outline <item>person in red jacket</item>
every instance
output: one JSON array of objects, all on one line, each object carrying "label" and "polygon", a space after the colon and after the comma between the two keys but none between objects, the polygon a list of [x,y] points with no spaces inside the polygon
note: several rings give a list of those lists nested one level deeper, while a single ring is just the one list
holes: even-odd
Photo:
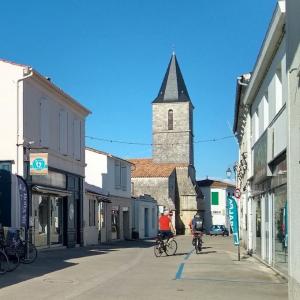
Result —
[{"label": "person in red jacket", "polygon": [[169,211],[165,210],[163,214],[159,219],[159,233],[163,235],[161,236],[165,239],[166,238],[168,239],[173,236],[173,232],[175,231],[171,221],[171,219],[169,215]]}]

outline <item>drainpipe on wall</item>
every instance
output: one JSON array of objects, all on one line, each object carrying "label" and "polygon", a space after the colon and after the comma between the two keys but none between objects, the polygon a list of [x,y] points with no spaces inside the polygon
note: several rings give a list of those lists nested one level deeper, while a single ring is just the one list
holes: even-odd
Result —
[{"label": "drainpipe on wall", "polygon": [[23,146],[23,137],[22,140],[20,144],[20,116],[19,101],[20,103],[19,96],[19,83],[24,80],[32,76],[33,74],[32,68],[30,67],[28,67],[23,69],[23,74],[27,74],[25,76],[17,80],[17,144],[16,142],[17,150],[17,174],[20,175],[19,172],[19,146]]}]

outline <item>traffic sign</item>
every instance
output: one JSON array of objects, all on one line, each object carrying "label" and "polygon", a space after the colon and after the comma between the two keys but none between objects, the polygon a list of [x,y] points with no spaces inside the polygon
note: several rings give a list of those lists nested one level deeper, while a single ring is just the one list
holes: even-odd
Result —
[{"label": "traffic sign", "polygon": [[236,188],[234,193],[235,197],[239,199],[241,196],[241,192],[239,188]]}]

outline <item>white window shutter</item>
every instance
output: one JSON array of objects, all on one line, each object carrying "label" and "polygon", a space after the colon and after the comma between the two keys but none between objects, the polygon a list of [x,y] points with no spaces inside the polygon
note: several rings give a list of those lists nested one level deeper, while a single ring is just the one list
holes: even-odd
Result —
[{"label": "white window shutter", "polygon": [[127,169],[125,164],[122,164],[121,169],[121,180],[122,190],[126,191],[127,189]]},{"label": "white window shutter", "polygon": [[115,188],[119,189],[120,187],[121,189],[121,168],[120,161],[115,161]]},{"label": "white window shutter", "polygon": [[74,157],[76,160],[80,160],[81,158],[81,124],[80,120],[76,119],[74,121]]},{"label": "white window shutter", "polygon": [[59,114],[59,149],[61,154],[66,155],[67,155],[67,116],[67,112],[65,111],[60,111]]},{"label": "white window shutter", "polygon": [[43,147],[48,147],[49,145],[49,118],[48,103],[47,99],[43,98],[42,98],[40,102],[40,145]]},{"label": "white window shutter", "polygon": [[67,146],[67,153],[69,156],[73,156],[73,150],[74,146],[73,144],[74,130],[74,126],[72,116],[70,112],[67,112]]}]

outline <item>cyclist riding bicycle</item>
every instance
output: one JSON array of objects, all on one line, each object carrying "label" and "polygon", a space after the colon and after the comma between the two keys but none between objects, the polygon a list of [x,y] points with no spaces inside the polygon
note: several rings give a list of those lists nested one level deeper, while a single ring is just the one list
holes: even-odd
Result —
[{"label": "cyclist riding bicycle", "polygon": [[159,222],[159,232],[162,236],[163,239],[168,239],[173,236],[173,232],[175,232],[171,219],[169,215],[169,211],[167,210],[166,209],[161,217],[160,215]]},{"label": "cyclist riding bicycle", "polygon": [[190,221],[189,226],[191,230],[191,232],[193,236],[193,245],[194,243],[194,238],[195,234],[200,234],[201,237],[203,233],[203,219],[198,212],[194,215],[194,216],[192,220]]}]

